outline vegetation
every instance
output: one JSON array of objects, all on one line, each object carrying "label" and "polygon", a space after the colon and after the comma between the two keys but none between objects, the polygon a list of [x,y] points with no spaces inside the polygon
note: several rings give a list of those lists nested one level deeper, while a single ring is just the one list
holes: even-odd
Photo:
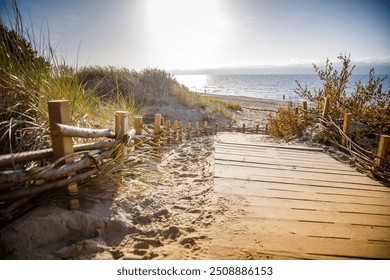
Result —
[{"label": "vegetation", "polygon": [[73,125],[103,128],[107,127],[112,128],[114,116],[113,112],[117,110],[126,110],[130,112],[130,117],[136,113],[145,115],[149,107],[167,102],[169,97],[175,97],[185,106],[192,108],[199,107],[209,110],[211,114],[219,114],[226,117],[230,116],[230,110],[238,110],[239,106],[210,97],[203,97],[190,91],[178,83],[170,73],[159,69],[145,69],[139,72],[122,68],[93,66],[76,69],[67,65],[55,56],[55,52],[49,41],[44,40],[50,36],[41,34],[39,39],[40,45],[37,44],[30,28],[24,26],[15,2],[14,6],[15,17],[14,26],[8,27],[0,19],[0,96],[3,105],[0,109],[0,153],[3,154],[49,147],[47,102],[51,100],[66,99],[70,101]]},{"label": "vegetation", "polygon": [[291,106],[287,108],[279,108],[275,116],[271,116],[268,120],[267,129],[267,133],[276,137],[285,139],[297,137],[301,135],[306,123],[301,117],[299,113]]},{"label": "vegetation", "polygon": [[364,85],[361,81],[355,84],[354,92],[349,95],[346,92],[346,85],[355,67],[351,65],[351,61],[350,56],[341,55],[337,58],[341,61],[342,67],[340,72],[336,70],[331,62],[327,59],[324,71],[315,65],[314,69],[318,76],[323,82],[323,87],[319,89],[309,90],[306,86],[302,86],[297,80],[297,87],[295,92],[298,96],[311,102],[314,109],[304,121],[299,121],[294,110],[284,108],[279,110],[277,115],[269,118],[268,125],[268,133],[275,136],[287,138],[293,136],[300,136],[307,125],[312,124],[315,118],[320,115],[323,107],[325,98],[330,99],[331,107],[329,113],[329,117],[339,123],[346,112],[352,113],[354,126],[352,137],[355,141],[366,142],[367,138],[371,138],[378,141],[381,134],[390,134],[390,89],[383,89],[383,81],[388,77],[376,77],[374,69],[370,69],[368,83]]}]

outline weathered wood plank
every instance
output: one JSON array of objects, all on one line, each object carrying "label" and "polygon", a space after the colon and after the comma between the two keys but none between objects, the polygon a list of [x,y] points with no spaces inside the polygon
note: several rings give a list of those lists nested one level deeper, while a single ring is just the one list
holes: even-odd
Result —
[{"label": "weathered wood plank", "polygon": [[[275,254],[281,256],[283,253],[291,258],[326,259],[390,259],[389,243],[385,242],[366,241],[331,238],[325,238],[313,236],[306,236],[290,234],[277,235],[273,234],[264,234],[263,232],[251,231],[248,229],[245,235],[248,241],[243,244],[241,235],[233,235],[228,241],[217,238],[212,241],[212,245],[214,249],[214,254],[218,256],[218,250],[215,248],[228,246],[231,251],[236,250],[243,250],[251,252],[256,251],[253,245],[249,247],[248,244],[258,244],[261,246],[259,250],[262,254]],[[229,259],[229,256],[219,256],[222,259]],[[248,243],[247,247],[244,246]]]},{"label": "weathered wood plank", "polygon": [[313,201],[323,201],[327,202],[332,201],[342,203],[350,203],[376,205],[389,205],[390,200],[387,198],[371,197],[349,196],[351,195],[335,194],[335,195],[316,192],[310,192],[298,190],[297,191],[284,189],[282,184],[277,183],[268,185],[267,187],[261,187],[261,184],[254,184],[253,182],[244,180],[235,180],[231,178],[215,178],[215,190],[218,192],[240,195],[259,195],[263,197],[271,197],[275,198],[282,197],[288,199],[299,199]]},{"label": "weathered wood plank", "polygon": [[324,182],[321,184],[311,184],[307,181],[297,179],[283,178],[277,178],[273,177],[269,178],[265,178],[262,176],[250,176],[253,178],[249,179],[246,176],[242,177],[220,177],[215,175],[216,180],[223,179],[227,180],[227,183],[237,181],[238,186],[243,187],[256,188],[274,190],[281,190],[297,192],[316,193],[321,194],[340,195],[344,195],[360,197],[382,198],[389,201],[390,206],[390,196],[388,191],[378,189],[377,191],[373,190],[373,191],[364,189],[354,188],[355,185],[351,185],[346,188],[344,184],[340,184],[336,182],[329,182],[331,183]]},{"label": "weathered wood plank", "polygon": [[322,166],[324,159],[321,161],[315,161],[303,159],[280,157],[277,155],[264,156],[246,155],[228,152],[219,152],[218,157],[216,157],[216,160],[226,160],[247,162],[254,163],[264,164],[281,165],[288,167],[298,167],[322,170],[332,170],[336,173],[356,175],[356,172],[347,166],[340,166],[340,163],[327,163],[326,166]]},{"label": "weathered wood plank", "polygon": [[[225,256],[219,255],[217,247],[224,251],[234,251],[233,258],[239,250],[243,257],[248,252],[254,258],[332,259],[357,258],[390,259],[390,189],[357,172],[316,149],[293,147],[281,147],[274,145],[235,143],[226,142],[227,137],[222,134],[215,145],[215,193],[240,196],[240,205],[245,214],[240,213],[226,217],[236,225],[228,239],[217,236],[213,239],[211,257],[215,258],[230,259],[229,255]],[[247,242],[253,246],[243,245],[243,237]]]},{"label": "weathered wood plank", "polygon": [[258,176],[266,175],[275,177],[280,176],[295,178],[319,180],[325,180],[343,183],[351,183],[374,186],[380,186],[380,184],[361,174],[356,173],[351,175],[342,173],[337,174],[326,170],[317,170],[308,168],[296,167],[296,168],[289,166],[265,164],[249,162],[233,161],[225,161],[221,164],[220,160],[216,159],[216,165],[219,165],[224,168],[217,169],[215,174],[222,177],[226,174],[230,174],[229,176],[233,177],[241,176],[237,178],[252,176],[255,174]]},{"label": "weathered wood plank", "polygon": [[261,224],[263,233],[279,235],[288,234],[307,236],[316,236],[326,238],[333,238],[357,240],[369,242],[369,241],[390,242],[390,227],[386,228],[368,225],[364,226],[362,225],[357,225],[334,223],[335,224],[328,223],[324,223],[319,226],[318,223],[312,222],[303,222],[294,220],[290,220],[281,218],[273,219],[266,218],[262,219],[258,217],[247,217],[245,218],[248,223]]},{"label": "weathered wood plank", "polygon": [[[325,211],[331,209],[334,211],[338,211],[342,212],[344,211],[348,212],[361,213],[363,207],[359,204],[341,203],[333,201],[327,202],[313,201],[309,201],[279,198],[248,195],[249,196],[243,196],[246,201],[241,204],[250,206],[251,205],[255,207],[258,206],[265,206],[274,207],[278,206],[282,207],[300,209],[317,210],[321,210]],[[390,205],[364,205],[366,213],[379,214],[383,214],[390,215]]]}]

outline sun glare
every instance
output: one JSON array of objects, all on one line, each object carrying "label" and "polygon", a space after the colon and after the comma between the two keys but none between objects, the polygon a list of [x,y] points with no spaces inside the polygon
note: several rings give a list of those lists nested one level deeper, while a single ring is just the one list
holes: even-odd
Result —
[{"label": "sun glare", "polygon": [[[148,0],[147,15],[149,34],[153,43],[153,47],[158,49],[159,60],[166,64],[161,66],[172,68],[193,68],[204,67],[212,64],[220,42],[221,36],[223,36],[224,22],[219,10],[217,1],[201,0],[181,1],[183,0],[172,0],[162,1]],[[182,61],[186,61],[185,65]]]}]

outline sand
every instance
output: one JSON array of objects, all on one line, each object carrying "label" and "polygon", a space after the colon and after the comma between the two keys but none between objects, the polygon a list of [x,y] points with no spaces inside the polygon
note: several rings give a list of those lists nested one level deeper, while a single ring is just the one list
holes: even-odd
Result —
[{"label": "sand", "polygon": [[[99,203],[84,206],[79,210],[68,210],[55,206],[43,206],[36,209],[0,232],[0,257],[10,259],[208,259],[213,258],[212,247],[213,236],[225,234],[228,239],[229,229],[236,227],[228,217],[246,215],[240,207],[241,198],[239,196],[214,194],[214,146],[215,136],[197,138],[172,146],[161,153],[161,158],[152,163],[142,178],[125,177],[120,193],[112,200],[103,200]],[[264,126],[268,115],[276,111],[283,101],[224,96],[220,98],[242,104],[243,111],[234,113],[238,126],[244,122],[249,126],[257,124]],[[266,135],[245,135],[248,141],[257,142],[274,141]],[[230,252],[229,258],[238,259],[248,258],[246,254]]]}]

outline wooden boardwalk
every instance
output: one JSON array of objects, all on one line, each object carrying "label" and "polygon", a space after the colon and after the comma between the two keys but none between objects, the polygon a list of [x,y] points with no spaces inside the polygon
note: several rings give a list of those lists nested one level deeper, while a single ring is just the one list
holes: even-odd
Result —
[{"label": "wooden boardwalk", "polygon": [[230,230],[235,233],[228,238],[215,236],[213,243],[214,253],[209,256],[215,258],[235,258],[218,252],[226,252],[230,250],[247,250],[255,258],[288,259],[337,259],[341,258],[374,259],[390,259],[390,189],[389,189],[330,157],[319,149],[266,144],[232,143],[228,135],[220,134],[215,145],[215,193],[238,196],[241,200],[241,209],[245,214],[231,217],[234,228]]}]

